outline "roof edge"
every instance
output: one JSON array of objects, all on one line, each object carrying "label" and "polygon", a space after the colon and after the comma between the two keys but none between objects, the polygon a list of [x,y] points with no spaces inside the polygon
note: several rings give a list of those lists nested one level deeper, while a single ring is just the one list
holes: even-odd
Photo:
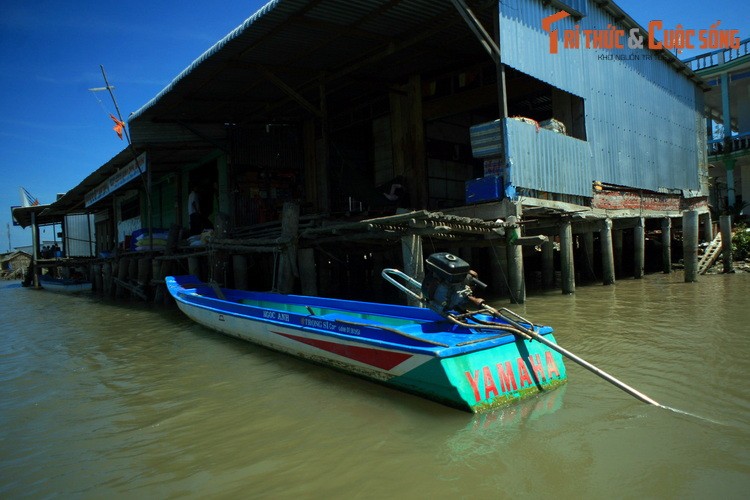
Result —
[{"label": "roof edge", "polygon": [[129,116],[128,123],[139,118],[169,92],[184,78],[207,59],[217,53],[226,45],[238,36],[259,19],[275,8],[282,0],[271,0],[242,23],[208,49],[196,59],[186,68],[181,72],[163,89],[154,97]]}]

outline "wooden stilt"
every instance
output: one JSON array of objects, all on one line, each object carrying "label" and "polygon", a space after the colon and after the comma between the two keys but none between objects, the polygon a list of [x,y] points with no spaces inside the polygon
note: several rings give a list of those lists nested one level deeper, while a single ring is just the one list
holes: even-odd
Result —
[{"label": "wooden stilt", "polygon": [[299,221],[299,205],[287,202],[283,204],[281,223],[282,230],[281,231],[282,237],[291,238],[291,242],[282,253],[279,260],[279,265],[277,285],[278,291],[285,294],[293,293],[295,278],[299,276],[297,264],[297,240]]},{"label": "wooden stilt", "polygon": [[[418,235],[411,234],[402,237],[401,242],[404,273],[421,283],[424,279],[424,262],[422,240]],[[415,299],[407,298],[407,302],[409,305],[422,307],[424,305]]]},{"label": "wooden stilt", "polygon": [[619,279],[622,277],[623,249],[623,229],[617,229],[612,231],[613,253],[615,273],[615,277]]},{"label": "wooden stilt", "polygon": [[688,210],[683,213],[683,254],[684,262],[685,282],[696,282],[698,275],[698,254],[699,232],[699,221],[698,212],[694,210]]},{"label": "wooden stilt", "polygon": [[196,256],[190,256],[187,258],[188,262],[188,273],[195,276],[201,280],[200,258]]},{"label": "wooden stilt", "polygon": [[583,234],[584,266],[583,273],[587,280],[592,281],[596,279],[594,264],[594,232],[586,232]]},{"label": "wooden stilt", "polygon": [[731,216],[728,215],[724,216],[720,216],[720,228],[722,239],[722,248],[723,270],[726,273],[733,272],[733,266],[732,243],[731,245],[732,237],[732,221]]},{"label": "wooden stilt", "polygon": [[316,296],[318,292],[317,289],[317,274],[315,262],[315,251],[311,248],[307,248],[298,250],[298,259],[300,279],[301,291],[302,295]]},{"label": "wooden stilt", "polygon": [[705,241],[710,243],[714,239],[713,228],[713,224],[712,217],[710,212],[705,212],[702,216],[704,222],[703,229],[703,238]]},{"label": "wooden stilt", "polygon": [[117,270],[117,275],[116,277],[118,281],[115,294],[116,298],[123,298],[125,294],[126,288],[122,285],[126,280],[128,275],[130,264],[130,259],[124,257],[119,260]]},{"label": "wooden stilt", "polygon": [[[514,241],[521,236],[521,230],[520,225],[506,230],[507,246],[508,273],[510,292],[510,302],[520,304],[525,302],[526,293],[524,277],[523,256],[523,250],[522,246],[514,244]],[[514,222],[511,216],[508,222]]]},{"label": "wooden stilt", "polygon": [[113,278],[112,261],[107,261],[102,263],[102,289],[105,295],[111,297],[112,295],[112,276]]},{"label": "wooden stilt", "polygon": [[561,262],[561,283],[562,293],[567,294],[571,294],[575,292],[575,273],[573,247],[573,239],[571,223],[569,220],[563,220],[560,225],[560,240]]},{"label": "wooden stilt", "polygon": [[248,290],[248,255],[236,254],[232,256],[232,262],[234,282],[234,288],[240,290]]},{"label": "wooden stilt", "polygon": [[640,279],[644,276],[645,260],[645,225],[644,218],[638,218],[638,219],[634,228],[634,279]]},{"label": "wooden stilt", "polygon": [[545,288],[551,288],[554,284],[554,241],[548,240],[541,245],[542,251],[542,286]]},{"label": "wooden stilt", "polygon": [[602,259],[602,280],[604,285],[610,285],[615,283],[615,267],[613,251],[612,230],[612,223],[611,219],[604,219],[601,224],[600,235],[600,239]]},{"label": "wooden stilt", "polygon": [[671,218],[664,218],[661,223],[662,233],[662,252],[663,272],[668,274],[672,272],[671,255]]}]

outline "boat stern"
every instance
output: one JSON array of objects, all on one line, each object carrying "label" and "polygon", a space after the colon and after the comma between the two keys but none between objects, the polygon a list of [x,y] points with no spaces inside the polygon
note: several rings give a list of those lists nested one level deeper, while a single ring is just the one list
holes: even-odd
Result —
[{"label": "boat stern", "polygon": [[[490,348],[443,358],[439,357],[399,377],[390,380],[389,384],[411,392],[416,392],[448,405],[477,413],[504,406],[556,389],[568,380],[562,355],[538,342],[517,339],[513,342]],[[546,333],[545,338],[554,342],[554,336]]]}]

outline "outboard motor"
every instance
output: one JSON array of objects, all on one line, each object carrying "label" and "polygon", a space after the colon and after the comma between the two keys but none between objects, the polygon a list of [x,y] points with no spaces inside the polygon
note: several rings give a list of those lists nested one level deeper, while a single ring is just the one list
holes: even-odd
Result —
[{"label": "outboard motor", "polygon": [[396,269],[384,269],[382,273],[384,278],[412,298],[419,301],[441,315],[445,316],[455,312],[462,313],[468,311],[470,307],[482,306],[483,300],[473,296],[474,292],[477,288],[485,289],[487,285],[477,279],[477,273],[470,269],[469,263],[451,253],[441,252],[432,254],[426,259],[425,278],[421,283],[402,272]]},{"label": "outboard motor", "polygon": [[488,286],[477,279],[477,273],[470,269],[470,264],[451,253],[442,252],[430,255],[426,260],[425,277],[421,286],[422,294],[430,308],[441,314],[451,311],[466,312],[470,306],[478,306],[481,300],[473,296],[476,287],[483,289]]}]

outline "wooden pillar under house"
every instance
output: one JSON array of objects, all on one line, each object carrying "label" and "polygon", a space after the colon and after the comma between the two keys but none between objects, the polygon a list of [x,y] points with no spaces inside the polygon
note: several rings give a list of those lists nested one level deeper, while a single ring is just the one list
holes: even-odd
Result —
[{"label": "wooden pillar under house", "polygon": [[504,296],[508,294],[509,290],[507,277],[508,273],[507,253],[504,247],[492,244],[489,249],[489,254],[491,278],[491,287],[493,294],[500,296]]},{"label": "wooden pillar under house", "polygon": [[616,279],[622,278],[623,254],[623,229],[616,229],[612,231],[613,256],[614,260],[615,275]]},{"label": "wooden pillar under house", "polygon": [[712,217],[710,211],[705,212],[707,213],[702,214],[703,224],[703,238],[706,242],[710,243],[714,238],[713,229],[713,224]]},{"label": "wooden pillar under house", "polygon": [[283,204],[281,222],[281,237],[291,240],[282,252],[279,261],[277,288],[280,293],[287,294],[292,293],[294,288],[295,278],[299,276],[297,264],[297,241],[299,222],[299,204],[288,202]]},{"label": "wooden pillar under house", "polygon": [[298,261],[300,280],[300,286],[302,295],[313,296],[317,296],[317,276],[315,260],[315,252],[313,248],[298,249]]},{"label": "wooden pillar under house", "polygon": [[634,229],[634,279],[643,279],[645,266],[645,223],[643,217],[637,219],[635,228]]},{"label": "wooden pillar under house", "polygon": [[201,273],[200,258],[197,256],[188,256],[187,260],[188,262],[188,273],[200,279],[201,279]]},{"label": "wooden pillar under house", "polygon": [[662,236],[661,240],[662,246],[662,264],[663,272],[667,274],[671,273],[672,269],[671,256],[671,220],[669,217],[662,219],[661,224]]},{"label": "wooden pillar under house", "polygon": [[[401,242],[403,263],[403,272],[422,284],[425,275],[424,270],[424,261],[422,240],[421,236],[413,234],[407,234],[401,238]],[[423,307],[424,305],[419,301],[411,297],[407,297],[407,304],[412,306]]]},{"label": "wooden pillar under house", "polygon": [[604,285],[611,285],[615,283],[615,267],[613,251],[612,230],[612,220],[607,218],[601,221],[600,240],[602,259],[602,281]]},{"label": "wooden pillar under house", "polygon": [[[520,226],[516,226],[506,230],[507,246],[508,273],[510,292],[510,303],[521,304],[525,302],[526,292],[524,276],[523,255],[523,250],[522,246],[514,244],[515,240],[522,235]],[[512,217],[507,218],[512,222]]]},{"label": "wooden pillar under house", "polygon": [[117,298],[123,298],[125,295],[125,287],[121,283],[126,281],[128,274],[130,266],[130,258],[124,257],[118,260],[117,267],[117,280],[115,296]]},{"label": "wooden pillar under house", "polygon": [[562,293],[567,294],[571,294],[575,292],[575,272],[573,248],[573,239],[571,223],[569,220],[563,220],[560,225],[560,236],[561,268],[561,285]]},{"label": "wooden pillar under house", "polygon": [[722,249],[723,271],[725,273],[729,273],[733,272],[733,262],[732,247],[731,243],[732,239],[732,220],[730,215],[720,216],[720,230],[722,238]]},{"label": "wooden pillar under house", "polygon": [[594,269],[594,233],[589,231],[588,231],[583,234],[584,265],[583,274],[587,280],[592,281],[596,279],[596,275]]},{"label": "wooden pillar under house", "polygon": [[113,274],[112,269],[112,265],[111,261],[106,261],[102,263],[102,290],[105,296],[112,296],[112,276]]},{"label": "wooden pillar under house", "polygon": [[694,210],[688,210],[683,213],[683,247],[684,269],[684,278],[685,282],[694,282],[698,281],[698,254],[699,232],[699,221],[698,212]]},{"label": "wooden pillar under house", "polygon": [[551,238],[549,240],[541,244],[542,254],[542,268],[541,272],[542,278],[542,284],[543,288],[551,288],[554,284],[555,279],[554,270],[554,244]]},{"label": "wooden pillar under house", "polygon": [[234,288],[240,290],[248,290],[248,256],[243,254],[236,254],[232,256],[232,264],[234,284]]}]

